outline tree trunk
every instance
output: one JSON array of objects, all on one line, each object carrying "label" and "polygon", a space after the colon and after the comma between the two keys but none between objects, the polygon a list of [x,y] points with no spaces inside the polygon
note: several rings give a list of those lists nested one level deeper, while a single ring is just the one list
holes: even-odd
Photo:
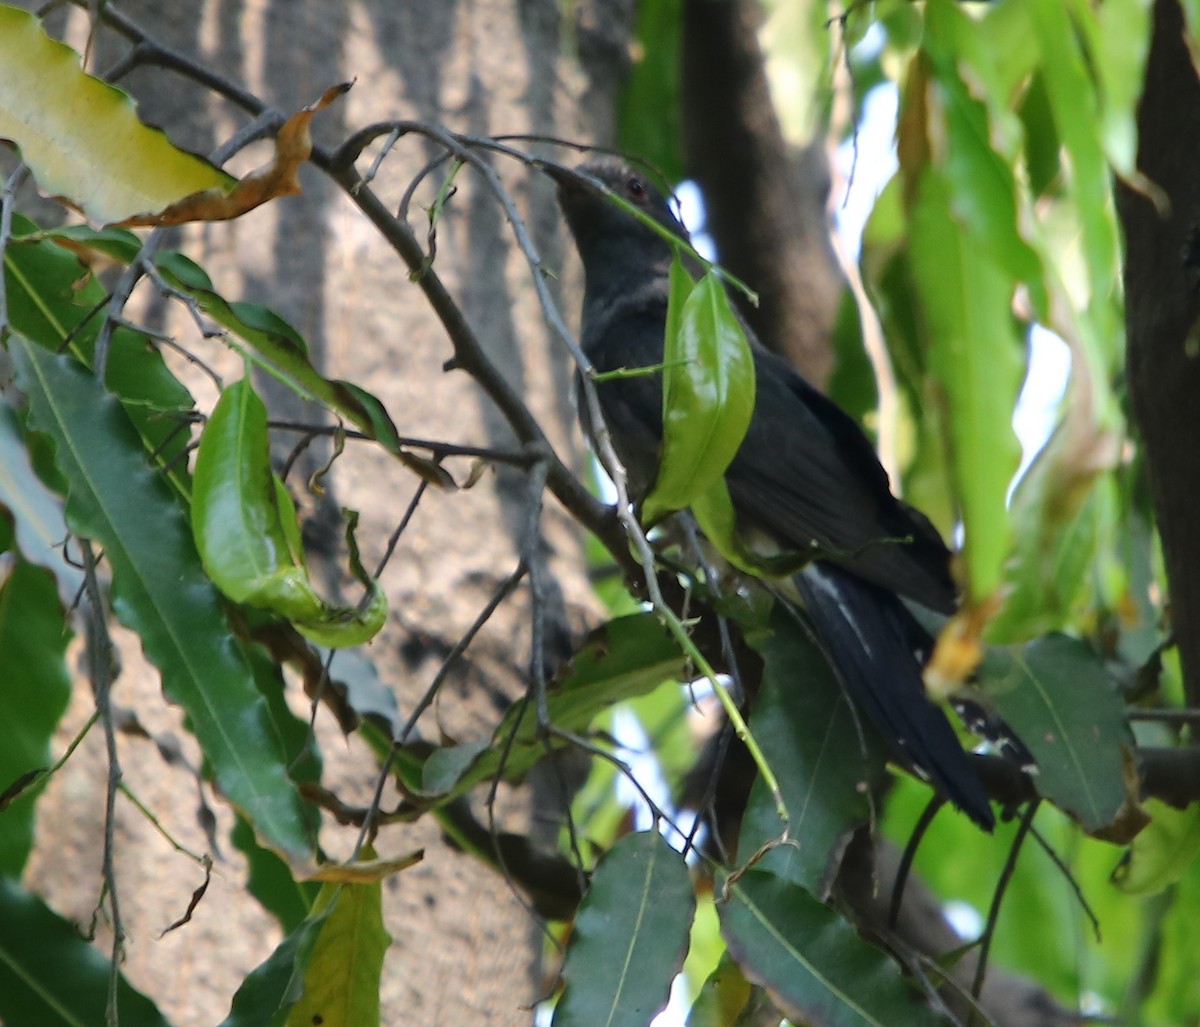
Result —
[{"label": "tree trunk", "polygon": [[[313,122],[317,143],[336,144],[355,128],[380,119],[415,118],[471,133],[538,133],[607,143],[631,28],[632,3],[571,4],[577,23],[563,21],[558,0],[372,0],[354,4],[312,0],[217,0],[193,5],[131,0],[120,8],[162,42],[221,71],[287,114],[313,101],[332,84],[355,79],[352,91]],[[383,399],[401,435],[512,449],[513,436],[501,414],[468,376],[442,368],[452,352],[444,331],[396,255],[336,188],[313,167],[303,168],[304,195],[273,203],[238,221],[182,233],[179,244],[209,270],[223,295],[266,303],[296,325],[328,377],[353,380]],[[538,925],[501,876],[443,843],[431,817],[415,825],[384,827],[375,846],[385,857],[424,847],[425,861],[385,885],[385,917],[394,942],[385,965],[382,1023],[530,1023],[530,1006],[546,990],[537,968],[544,938]],[[200,871],[173,850],[128,803],[117,824],[117,854],[128,943],[124,972],[179,1025],[211,1025],[225,1017],[234,988],[279,943],[279,928],[242,889],[244,863],[227,841],[230,814],[218,808],[219,877],[188,926],[157,937],[185,908]],[[449,651],[515,566],[528,511],[524,473],[490,470],[473,489],[425,495],[383,576],[393,613],[367,653],[407,716]],[[516,250],[501,208],[479,181],[465,172],[439,229],[436,267],[493,360],[519,391],[560,453],[582,454],[569,392],[569,357],[540,314],[528,265]],[[63,914],[87,925],[99,895],[104,775],[103,739],[94,731],[42,800],[36,850],[26,877]],[[487,738],[502,706],[525,692],[530,655],[528,602],[503,605],[481,633],[419,728],[427,737]],[[310,494],[312,552],[330,557],[332,586],[346,586],[338,507],[358,509],[365,566],[375,567],[418,482],[382,452],[350,444],[325,481],[325,495]],[[140,97],[142,114],[184,146],[207,153],[246,120],[208,92],[157,69],[139,69],[121,84]],[[579,529],[552,501],[542,514],[540,555],[550,567],[550,645],[559,651],[599,614],[585,576]],[[121,738],[125,781],[178,838],[200,852],[210,848],[189,801],[190,772],[168,766],[144,740]],[[560,269],[566,249],[550,183],[515,165],[498,167],[527,220],[546,267]],[[187,739],[177,712],[165,706],[155,677],[127,637],[114,697],[154,733]],[[368,802],[377,764],[356,738],[343,743],[323,712],[316,723],[326,757],[324,782],[348,802]],[[433,150],[410,136],[389,155],[373,185],[392,210]],[[536,818],[528,789],[501,795],[499,814],[525,829]],[[273,417],[313,420],[289,390],[267,385]],[[328,445],[307,449],[289,481],[302,484],[330,458]],[[80,688],[58,741],[60,750],[90,713],[91,699]],[[345,856],[354,837],[327,825],[322,840],[333,857]],[[66,14],[68,39],[81,48],[88,32],[84,11]],[[240,359],[213,356],[226,381],[241,375]],[[265,160],[266,144],[238,158],[238,173]],[[95,71],[111,65],[116,47],[98,50]],[[214,390],[197,378],[200,406],[210,407]],[[172,310],[168,329],[185,336],[189,328]],[[445,168],[417,198],[430,203]],[[573,283],[557,283],[574,309]],[[306,702],[293,682],[294,706],[306,712]],[[181,746],[194,763],[198,754],[188,738]],[[470,466],[448,464],[461,482]]]}]

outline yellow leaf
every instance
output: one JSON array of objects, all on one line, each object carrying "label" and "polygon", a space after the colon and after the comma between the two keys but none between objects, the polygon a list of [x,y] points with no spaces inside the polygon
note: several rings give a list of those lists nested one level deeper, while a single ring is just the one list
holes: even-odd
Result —
[{"label": "yellow leaf", "polygon": [[81,70],[78,53],[46,34],[37,18],[27,12],[0,4],[0,137],[14,141],[44,192],[64,198],[96,223],[112,223],[149,211],[158,211],[188,195],[203,190],[229,191],[236,180],[199,157],[175,147],[163,132],[139,122],[130,96]]}]

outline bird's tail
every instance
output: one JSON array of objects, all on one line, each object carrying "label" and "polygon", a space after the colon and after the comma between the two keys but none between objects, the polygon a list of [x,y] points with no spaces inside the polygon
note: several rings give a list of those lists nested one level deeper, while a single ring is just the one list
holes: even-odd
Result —
[{"label": "bird's tail", "polygon": [[794,577],[815,635],[851,700],[867,715],[905,763],[919,770],[955,805],[986,830],[993,830],[995,819],[986,792],[944,711],[927,699],[921,677],[922,659],[927,656],[931,639],[898,597],[831,564],[816,562]]}]

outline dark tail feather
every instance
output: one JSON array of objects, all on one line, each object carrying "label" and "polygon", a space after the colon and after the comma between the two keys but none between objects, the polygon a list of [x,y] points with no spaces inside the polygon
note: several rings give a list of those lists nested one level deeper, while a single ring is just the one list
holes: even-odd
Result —
[{"label": "dark tail feather", "polygon": [[944,712],[925,696],[920,665],[914,650],[927,636],[897,596],[831,565],[815,562],[794,578],[817,638],[851,699],[870,719],[904,760],[918,769],[953,803],[987,831],[993,830],[995,819],[986,792]]}]

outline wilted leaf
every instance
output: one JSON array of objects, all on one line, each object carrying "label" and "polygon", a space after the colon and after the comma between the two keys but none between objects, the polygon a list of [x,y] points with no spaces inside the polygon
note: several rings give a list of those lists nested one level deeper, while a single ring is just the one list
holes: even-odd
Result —
[{"label": "wilted leaf", "polygon": [[176,225],[196,221],[216,221],[233,219],[275,198],[301,193],[297,169],[311,154],[310,122],[315,112],[327,106],[350,89],[352,83],[343,83],[326,90],[320,98],[288,119],[276,134],[274,158],[265,166],[243,177],[233,188],[209,189],[188,196],[160,210],[153,208],[148,212],[118,220],[123,225],[132,227]]},{"label": "wilted leaf", "polygon": [[395,859],[368,859],[345,864],[337,863],[323,864],[312,873],[306,876],[305,880],[338,884],[376,884],[384,879],[415,865],[423,859],[423,849]]},{"label": "wilted leaf", "polygon": [[695,897],[685,860],[655,830],[626,835],[600,860],[576,917],[562,972],[566,987],[554,1012],[553,1027],[586,1027],[594,1024],[603,1027],[644,1027],[666,1005],[674,977],[679,973],[688,949],[689,930],[695,908]]}]

